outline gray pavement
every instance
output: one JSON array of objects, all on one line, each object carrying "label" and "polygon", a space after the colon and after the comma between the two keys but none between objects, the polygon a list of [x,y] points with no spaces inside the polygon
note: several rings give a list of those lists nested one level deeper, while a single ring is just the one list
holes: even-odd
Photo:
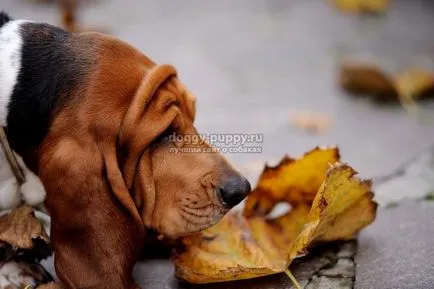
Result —
[{"label": "gray pavement", "polygon": [[[432,153],[427,151],[434,143],[434,123],[424,124],[409,115],[398,106],[379,106],[368,101],[348,97],[336,87],[336,74],[339,61],[347,57],[353,57],[373,60],[392,73],[413,66],[434,69],[434,2],[427,0],[394,0],[386,17],[364,18],[340,14],[320,0],[231,0],[209,1],[187,0],[182,1],[164,0],[99,0],[87,5],[81,17],[87,26],[104,26],[113,34],[131,43],[161,63],[172,63],[177,67],[183,80],[198,98],[198,112],[197,125],[202,133],[263,133],[263,154],[229,154],[229,158],[254,182],[265,161],[275,162],[286,153],[296,156],[318,145],[339,145],[344,160],[352,165],[364,178],[383,176],[376,185],[377,199],[383,205],[421,197],[433,189],[433,175],[429,168],[434,162]],[[383,289],[394,288],[427,289],[434,288],[432,247],[433,210],[432,203],[406,203],[397,207],[381,211],[377,221],[361,235],[355,279],[357,289]],[[169,260],[150,260],[136,265],[135,276],[145,288],[157,289],[224,288],[272,288],[287,289],[291,286],[287,277],[280,275],[239,283],[195,287],[180,283],[173,278],[173,268]],[[312,265],[300,273],[293,267],[306,288],[339,288],[331,281],[342,282],[342,288],[353,288],[354,277],[348,268],[355,265],[351,257],[337,257],[339,249],[326,249],[311,257],[317,261],[303,260]],[[4,9],[16,17],[57,24],[57,10],[49,5],[35,5],[23,0],[0,0],[0,9]],[[322,135],[310,135],[291,126],[289,122],[290,111],[304,110],[327,114],[335,120],[331,131]],[[434,102],[424,104],[428,115],[433,115]],[[405,164],[416,155],[420,165]],[[426,157],[417,152],[428,152]]]},{"label": "gray pavement", "polygon": [[420,202],[406,202],[396,207],[380,211],[376,222],[360,234],[358,252],[355,260],[357,276],[354,289],[428,289],[434,288],[434,201],[422,201]]},{"label": "gray pavement", "polygon": [[376,195],[375,200],[382,206],[392,206],[408,199],[423,199],[427,194],[434,193],[434,145],[432,148],[428,149],[412,158],[404,165],[390,175],[374,179],[374,186]]}]

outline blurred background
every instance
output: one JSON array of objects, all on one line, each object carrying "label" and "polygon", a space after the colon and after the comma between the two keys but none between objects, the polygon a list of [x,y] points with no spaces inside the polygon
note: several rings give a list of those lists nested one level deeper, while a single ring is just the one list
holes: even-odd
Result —
[{"label": "blurred background", "polygon": [[[254,182],[266,161],[273,165],[285,154],[296,157],[317,146],[339,145],[344,161],[349,162],[365,177],[387,175],[405,162],[412,156],[434,144],[434,123],[421,118],[419,113],[408,113],[397,100],[384,104],[367,97],[352,97],[339,86],[339,76],[342,64],[349,58],[376,65],[387,74],[400,73],[414,67],[434,72],[434,2],[426,0],[411,0],[381,1],[375,12],[351,7],[353,1],[338,1],[350,6],[349,12],[330,1],[316,0],[224,0],[216,1],[126,0],[97,0],[93,1],[79,1],[77,12],[78,25],[84,30],[97,28],[129,42],[160,63],[170,63],[177,67],[181,79],[198,98],[197,126],[201,133],[263,133],[262,153],[235,153],[227,156]],[[13,17],[62,25],[62,15],[59,3],[34,0],[0,0],[0,7],[10,13]],[[423,116],[433,116],[434,105],[429,102],[422,102]]]}]

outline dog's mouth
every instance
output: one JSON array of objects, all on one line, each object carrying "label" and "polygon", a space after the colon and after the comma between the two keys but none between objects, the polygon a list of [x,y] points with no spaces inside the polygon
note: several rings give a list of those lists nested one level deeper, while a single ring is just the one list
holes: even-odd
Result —
[{"label": "dog's mouth", "polygon": [[204,230],[214,225],[219,222],[230,209],[223,201],[219,194],[219,190],[215,188],[207,188],[206,191],[208,197],[206,202],[200,202],[192,200],[187,198],[180,207],[179,210],[181,218],[185,221],[186,225],[186,234],[189,234]]},{"label": "dog's mouth", "polygon": [[219,222],[222,218],[229,210],[222,206],[216,207],[213,205],[208,208],[210,209],[201,208],[197,208],[185,207],[180,209],[180,215],[184,220],[186,224],[186,234],[194,233],[200,231],[204,230],[210,227]]},{"label": "dog's mouth", "polygon": [[[184,192],[178,192],[177,195],[182,197],[166,209],[165,214],[161,213],[158,222],[155,227],[162,233],[171,238],[176,238],[202,231],[218,223],[226,214],[229,210],[240,203],[246,196],[250,189],[250,185],[247,180],[238,175],[228,177],[222,184],[216,183],[209,179],[201,183],[201,186]],[[164,208],[164,204],[160,203],[159,208]]]}]

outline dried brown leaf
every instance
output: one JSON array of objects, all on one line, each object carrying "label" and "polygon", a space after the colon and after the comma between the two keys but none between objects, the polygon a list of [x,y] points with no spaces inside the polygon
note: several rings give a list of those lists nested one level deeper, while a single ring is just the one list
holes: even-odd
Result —
[{"label": "dried brown leaf", "polygon": [[368,96],[380,101],[393,101],[410,102],[434,95],[434,73],[429,71],[417,68],[410,69],[394,76],[389,75],[376,65],[354,61],[347,61],[342,64],[339,79],[340,86],[346,91],[352,94]]},{"label": "dried brown leaf", "polygon": [[347,61],[342,64],[339,76],[339,81],[340,85],[343,89],[351,94],[358,95],[371,96],[378,100],[383,101],[398,100],[398,92],[392,78],[381,70],[381,68],[375,65],[354,61]]},{"label": "dried brown leaf", "polygon": [[41,222],[36,218],[34,209],[28,206],[22,206],[13,210],[9,213],[0,217],[0,249],[3,250],[3,255],[8,259],[12,259],[18,255],[29,260],[34,260],[36,261],[48,257],[51,253],[50,241]]},{"label": "dried brown leaf", "polygon": [[26,206],[22,206],[13,210],[9,213],[0,217],[0,241],[9,244],[14,247],[22,249],[29,249],[33,248],[35,239],[41,239],[48,243],[49,243],[49,239],[41,223],[35,216],[33,208]]}]

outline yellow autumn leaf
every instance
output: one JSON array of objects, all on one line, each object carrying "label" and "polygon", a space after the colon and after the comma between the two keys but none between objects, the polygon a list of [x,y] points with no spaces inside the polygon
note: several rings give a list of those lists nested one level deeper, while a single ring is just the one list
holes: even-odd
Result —
[{"label": "yellow autumn leaf", "polygon": [[350,166],[338,164],[328,172],[326,180],[322,185],[313,203],[308,219],[302,232],[292,244],[288,259],[292,260],[301,254],[305,253],[306,249],[313,244],[327,241],[344,240],[352,239],[360,230],[374,221],[377,208],[377,204],[372,199],[374,195],[371,189],[371,181],[363,181],[355,177],[356,173]]},{"label": "yellow autumn leaf", "polygon": [[301,159],[293,159],[287,156],[275,167],[266,166],[263,171],[256,187],[249,195],[247,199],[244,211],[244,215],[247,217],[254,215],[263,216],[269,213],[276,203],[281,202],[287,202],[294,206],[300,203],[308,203],[312,202],[322,182],[324,181],[326,172],[330,164],[338,162],[340,158],[338,148],[317,148],[307,153]]},{"label": "yellow autumn leaf", "polygon": [[336,164],[330,168],[315,197],[311,206],[305,203],[299,203],[288,213],[280,217],[273,219],[255,216],[247,218],[239,213],[230,213],[221,222],[209,229],[191,236],[184,237],[174,256],[177,277],[193,283],[209,283],[252,278],[284,272],[294,259],[307,253],[309,248],[319,242],[350,239],[363,228],[375,219],[376,209],[376,203],[372,201],[371,183],[367,181],[362,181],[355,176],[355,171],[347,165]]},{"label": "yellow autumn leaf", "polygon": [[331,0],[333,5],[343,12],[358,14],[363,13],[375,13],[377,14],[386,12],[388,7],[390,3],[390,0]]},{"label": "yellow autumn leaf", "polygon": [[422,97],[428,93],[434,92],[434,75],[432,72],[421,69],[415,68],[414,69],[410,69],[400,74],[396,75],[394,80],[397,90],[402,97],[406,98],[417,99]]}]

